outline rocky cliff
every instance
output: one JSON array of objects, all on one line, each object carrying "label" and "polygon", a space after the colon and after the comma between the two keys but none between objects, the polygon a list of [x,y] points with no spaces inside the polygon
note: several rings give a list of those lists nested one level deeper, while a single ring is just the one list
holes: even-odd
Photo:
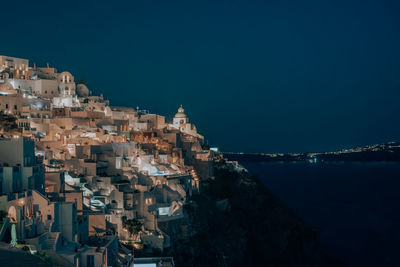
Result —
[{"label": "rocky cliff", "polygon": [[193,196],[185,209],[188,219],[180,222],[170,222],[161,226],[165,232],[169,233],[173,241],[173,247],[165,252],[166,256],[173,256],[177,266],[342,266],[343,264],[326,256],[319,247],[317,232],[300,218],[254,177],[245,172],[237,172],[220,167],[215,169],[215,180],[203,183],[201,194]]}]

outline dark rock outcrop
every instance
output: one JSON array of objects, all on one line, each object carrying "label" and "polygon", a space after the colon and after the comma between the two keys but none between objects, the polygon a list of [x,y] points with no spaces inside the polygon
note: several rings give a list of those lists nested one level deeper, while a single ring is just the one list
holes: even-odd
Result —
[{"label": "dark rock outcrop", "polygon": [[[164,231],[169,234],[173,242],[173,247],[165,252],[166,256],[173,256],[177,266],[344,266],[339,262],[329,258],[320,250],[317,232],[289,209],[256,178],[245,172],[240,173],[217,167],[215,171],[215,180],[203,183],[201,194],[192,196],[189,204],[184,207],[188,220],[161,225]],[[221,210],[221,203],[229,203],[229,208]]]}]

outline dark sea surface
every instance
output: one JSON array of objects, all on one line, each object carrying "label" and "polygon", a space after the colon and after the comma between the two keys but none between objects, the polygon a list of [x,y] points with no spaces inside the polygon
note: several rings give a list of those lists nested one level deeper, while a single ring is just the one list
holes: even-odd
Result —
[{"label": "dark sea surface", "polygon": [[328,254],[340,259],[351,266],[400,266],[400,163],[388,162],[375,162],[353,163],[346,162],[322,163],[288,162],[268,162],[262,163],[242,162],[241,164],[258,177],[269,189],[306,221],[315,227],[320,234],[321,245]]}]

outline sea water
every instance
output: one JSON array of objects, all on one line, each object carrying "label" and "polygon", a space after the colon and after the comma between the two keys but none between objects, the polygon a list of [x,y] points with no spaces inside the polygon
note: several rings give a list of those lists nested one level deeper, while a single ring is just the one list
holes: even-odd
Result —
[{"label": "sea water", "polygon": [[270,162],[262,163],[242,162],[243,166],[258,177],[269,189],[306,221],[310,223],[320,234],[321,245],[328,254],[340,259],[351,266],[400,266],[400,163],[380,162],[366,162],[354,163],[344,162],[316,163],[294,162]]}]

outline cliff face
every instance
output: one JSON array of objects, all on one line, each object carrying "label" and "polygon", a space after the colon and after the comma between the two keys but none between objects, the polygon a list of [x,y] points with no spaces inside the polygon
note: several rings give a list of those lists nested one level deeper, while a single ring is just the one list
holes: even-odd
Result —
[{"label": "cliff face", "polygon": [[239,173],[224,169],[216,169],[215,174],[216,179],[204,184],[200,195],[193,196],[190,203],[185,208],[189,219],[187,223],[170,223],[163,226],[163,230],[170,233],[174,245],[166,254],[174,257],[177,266],[251,266],[257,264],[257,266],[341,266],[342,264],[326,257],[319,248],[318,235],[314,229],[298,217],[254,177],[245,172]]}]

